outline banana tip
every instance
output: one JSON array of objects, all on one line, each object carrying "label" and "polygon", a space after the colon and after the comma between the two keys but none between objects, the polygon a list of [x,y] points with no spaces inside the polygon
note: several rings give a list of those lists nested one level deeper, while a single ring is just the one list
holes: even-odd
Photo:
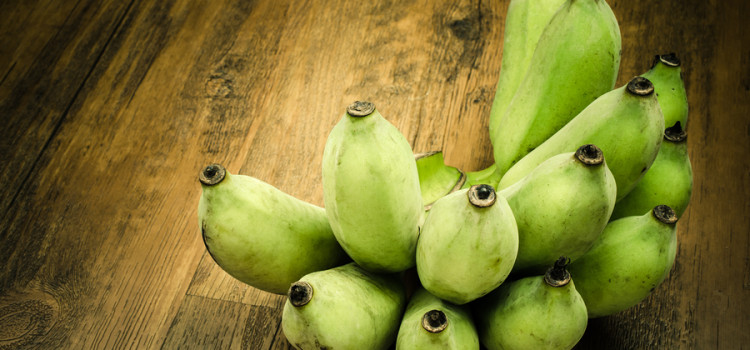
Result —
[{"label": "banana tip", "polygon": [[211,164],[202,169],[199,175],[199,181],[204,185],[208,186],[212,186],[222,182],[226,175],[226,169],[222,165],[218,164]]},{"label": "banana tip", "polygon": [[545,274],[544,279],[545,283],[553,287],[561,287],[567,285],[571,280],[570,274],[566,268],[570,262],[570,258],[563,256],[561,256],[554,264],[553,266],[549,268]]},{"label": "banana tip", "polygon": [[422,319],[422,327],[426,330],[431,333],[437,333],[441,332],[447,328],[448,322],[447,317],[443,311],[435,309],[436,310],[431,310],[425,313]]},{"label": "banana tip", "polygon": [[296,307],[300,307],[305,305],[310,302],[313,296],[313,289],[311,285],[307,282],[303,281],[298,281],[293,283],[292,283],[287,294],[288,295],[288,299],[292,305]]},{"label": "banana tip", "polygon": [[598,165],[604,163],[604,157],[603,153],[601,149],[595,145],[591,144],[587,144],[578,148],[575,153],[575,157],[582,163],[586,165]]},{"label": "banana tip", "polygon": [[669,54],[659,55],[656,56],[654,61],[654,65],[658,62],[660,62],[667,66],[672,67],[679,67],[681,64],[681,62],[675,53],[667,53]]},{"label": "banana tip", "polygon": [[467,193],[468,197],[470,203],[475,206],[480,208],[489,207],[495,203],[496,199],[496,194],[494,189],[491,185],[483,184],[478,185],[474,185],[470,187]]},{"label": "banana tip", "polygon": [[665,224],[675,224],[678,220],[675,211],[670,207],[666,205],[659,205],[654,207],[652,211],[652,215],[661,222]]},{"label": "banana tip", "polygon": [[372,102],[362,101],[356,101],[347,107],[347,112],[350,116],[355,117],[363,117],[367,116],[371,114],[375,111],[375,106]]},{"label": "banana tip", "polygon": [[651,81],[646,78],[638,76],[632,79],[627,85],[627,90],[632,94],[638,96],[647,96],[651,95],[654,91],[654,87]]},{"label": "banana tip", "polygon": [[687,133],[682,127],[680,121],[677,121],[674,125],[665,129],[664,135],[664,139],[673,142],[681,142],[687,139]]}]

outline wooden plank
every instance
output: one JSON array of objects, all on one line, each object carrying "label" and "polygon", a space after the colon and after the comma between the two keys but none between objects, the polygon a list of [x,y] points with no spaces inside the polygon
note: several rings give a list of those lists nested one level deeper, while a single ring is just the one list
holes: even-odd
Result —
[{"label": "wooden plank", "polygon": [[[185,295],[190,280],[204,251],[197,229],[195,211],[199,190],[196,179],[198,171],[205,162],[202,152],[216,159],[211,146],[230,157],[237,152],[252,122],[240,115],[229,121],[229,110],[209,108],[212,100],[227,97],[214,92],[209,68],[233,43],[233,35],[247,19],[253,4],[183,1],[161,1],[135,4],[108,45],[61,126],[6,217],[0,249],[5,252],[0,277],[3,295],[45,295],[59,303],[59,317],[49,330],[32,341],[44,348],[155,348],[161,346]],[[262,70],[257,76],[247,77],[262,80]]]},{"label": "wooden plank", "polygon": [[173,349],[185,347],[192,348],[240,349],[268,349],[272,347],[273,337],[279,327],[280,320],[275,308],[264,306],[252,306],[240,303],[190,296],[181,303],[180,309],[174,319],[164,343],[161,349]]},{"label": "wooden plank", "polygon": [[65,116],[79,89],[90,73],[131,2],[119,1],[40,1],[12,1],[0,3],[0,98],[0,119],[3,123],[0,134],[0,168],[12,170],[0,172],[0,183],[5,184],[0,189],[0,213],[6,213],[22,185],[28,177],[50,139]]}]

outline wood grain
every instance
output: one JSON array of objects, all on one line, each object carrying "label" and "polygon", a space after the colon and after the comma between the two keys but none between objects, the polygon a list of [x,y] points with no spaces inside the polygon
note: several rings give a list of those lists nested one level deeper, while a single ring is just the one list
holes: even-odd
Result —
[{"label": "wood grain", "polygon": [[[448,164],[475,171],[493,163],[486,121],[500,68],[504,18],[509,1],[326,1],[133,0],[129,1],[35,1],[0,2],[0,117],[5,127],[0,129],[0,182],[0,308],[0,348],[76,349],[81,348],[184,348],[290,349],[279,326],[284,296],[269,294],[242,284],[224,273],[206,253],[197,227],[198,171],[207,164],[221,162],[233,173],[252,175],[306,201],[322,206],[321,163],[326,136],[352,100],[370,100],[406,136],[415,152],[443,149]],[[640,305],[620,314],[592,321],[578,349],[742,349],[750,342],[750,204],[750,45],[743,22],[750,12],[746,2],[610,1],[624,37],[619,85],[648,69],[653,55],[675,51],[681,59],[690,108],[688,144],[695,178],[692,202],[678,225],[678,259],[668,280]]]}]

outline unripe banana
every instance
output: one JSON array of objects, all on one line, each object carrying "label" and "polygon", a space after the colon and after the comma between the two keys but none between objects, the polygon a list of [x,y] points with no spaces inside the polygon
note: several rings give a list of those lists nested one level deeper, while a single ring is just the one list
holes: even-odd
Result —
[{"label": "unripe banana", "polygon": [[686,90],[681,75],[680,61],[674,53],[664,55],[657,55],[654,60],[652,68],[641,76],[650,80],[653,84],[664,118],[666,127],[674,126],[679,121],[683,129],[687,129],[688,111],[688,104]]},{"label": "unripe banana", "polygon": [[338,241],[351,258],[365,269],[380,272],[395,272],[405,270],[415,265],[414,257],[419,228],[424,212],[416,163],[410,145],[396,127],[383,118],[371,102],[356,102],[348,107],[347,112],[331,131],[324,150],[322,175],[325,205],[331,227]]},{"label": "unripe banana", "polygon": [[505,283],[487,296],[479,300],[474,306],[477,327],[480,337],[480,342],[489,350],[501,349],[506,350],[518,349],[522,350],[531,349],[537,350],[552,349],[571,349],[582,338],[588,322],[586,307],[569,274],[565,269],[567,258],[561,257],[544,276],[533,276]]},{"label": "unripe banana", "polygon": [[[489,125],[490,135],[495,135],[501,119],[527,72],[540,37],[544,29],[565,0],[511,0],[506,13],[503,42],[501,68],[495,95],[491,109]],[[493,143],[505,141],[492,139]]]},{"label": "unripe banana", "polygon": [[687,134],[680,126],[679,120],[675,126],[665,129],[664,138],[657,156],[652,166],[630,193],[616,204],[611,220],[629,216],[639,215],[660,204],[666,204],[674,210],[678,218],[682,216],[688,205],[691,197],[693,180],[692,169],[687,148]]},{"label": "unripe banana", "polygon": [[458,305],[464,304],[488,293],[501,284],[508,276],[515,260],[518,248],[518,232],[513,214],[505,198],[496,194],[490,185],[478,185],[466,190],[457,191],[436,201],[426,219],[418,241],[416,258],[417,272],[422,286],[435,296]]},{"label": "unripe banana", "polygon": [[557,154],[573,151],[582,144],[596,144],[606,156],[608,166],[617,182],[617,200],[623,198],[636,184],[652,164],[658,152],[664,129],[664,120],[656,98],[652,84],[645,78],[635,77],[627,85],[611,91],[601,96],[550,138],[514,165],[502,178],[499,185],[500,190],[506,188],[524,177],[545,160]]},{"label": "unripe banana", "polygon": [[415,154],[415,157],[419,178],[422,200],[425,206],[425,210],[429,210],[434,202],[438,199],[461,188],[466,180],[466,174],[462,171],[454,167],[445,164],[442,152],[437,151]]},{"label": "unripe banana", "polygon": [[615,314],[636,305],[648,296],[667,276],[675,259],[677,242],[675,225],[677,218],[673,210],[667,206],[659,205],[644,215],[627,217],[610,222],[592,248],[583,256],[571,264],[569,270],[576,279],[577,288],[587,305],[589,317],[593,318]]},{"label": "unripe banana", "polygon": [[527,275],[544,273],[550,262],[562,255],[574,260],[585,253],[604,229],[614,208],[617,188],[613,177],[605,162],[605,158],[601,150],[594,145],[583,145],[574,153],[564,153],[552,157],[542,163],[519,182],[498,193],[507,199],[518,225],[519,244],[518,253],[512,272]]},{"label": "unripe banana", "polygon": [[396,345],[396,350],[445,349],[465,350],[474,349],[479,349],[478,335],[468,308],[446,302],[434,296],[423,288],[418,288],[411,297],[399,329]]},{"label": "unripe banana", "polygon": [[350,263],[333,269],[311,273],[291,285],[283,310],[281,327],[289,343],[297,349],[388,349],[395,341],[406,303],[406,296],[404,287],[397,275],[382,275],[365,270],[354,263]]},{"label": "unripe banana", "polygon": [[230,174],[222,165],[214,164],[203,169],[199,177],[202,187],[198,210],[198,217],[204,242],[209,253],[219,266],[230,275],[251,286],[271,293],[284,294],[290,284],[310,272],[328,269],[345,263],[348,259],[333,235],[324,209],[293,197],[268,184],[250,176]]},{"label": "unripe banana", "polygon": [[527,73],[491,137],[497,171],[501,176],[515,163],[565,125],[589,104],[601,95],[613,89],[619,69],[621,46],[620,30],[613,12],[605,0],[568,0],[561,6],[545,29],[539,40]]}]

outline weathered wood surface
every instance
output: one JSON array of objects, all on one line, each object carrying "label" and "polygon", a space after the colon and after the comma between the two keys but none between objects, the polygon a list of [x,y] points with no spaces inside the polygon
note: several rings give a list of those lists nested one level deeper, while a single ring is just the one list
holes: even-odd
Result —
[{"label": "weathered wood surface", "polygon": [[[289,349],[279,326],[283,299],[243,285],[222,272],[205,252],[197,227],[198,171],[203,165],[218,161],[234,172],[255,176],[299,198],[322,205],[320,166],[325,137],[350,102],[359,99],[374,101],[383,115],[402,131],[417,152],[442,149],[449,164],[475,171],[493,162],[486,123],[500,67],[503,24],[508,0],[498,1],[254,1],[37,1],[0,2],[0,166],[0,219],[0,348],[212,348]],[[741,349],[750,345],[750,170],[750,46],[744,22],[750,13],[747,1],[611,1],[624,38],[619,85],[648,68],[652,55],[675,51],[681,58],[690,103],[689,146],[696,181],[691,205],[678,226],[679,238],[678,259],[669,279],[644,303],[621,314],[592,321],[579,349]]]}]

